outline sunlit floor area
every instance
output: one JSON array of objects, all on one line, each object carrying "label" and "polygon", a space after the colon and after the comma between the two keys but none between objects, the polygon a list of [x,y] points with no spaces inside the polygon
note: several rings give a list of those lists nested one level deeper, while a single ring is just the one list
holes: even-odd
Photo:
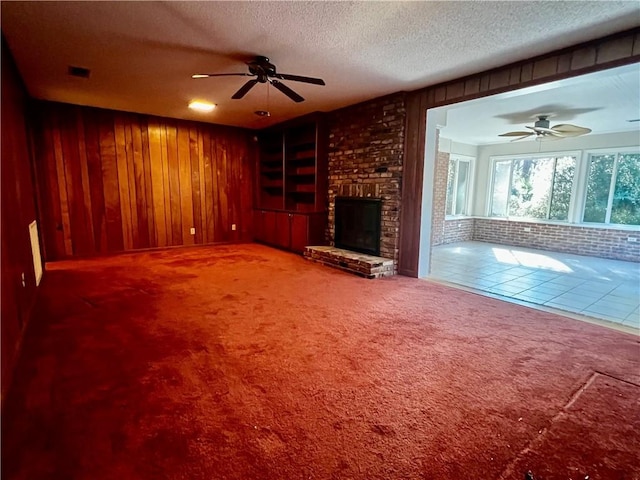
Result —
[{"label": "sunlit floor area", "polygon": [[461,242],[433,247],[430,278],[460,285],[520,303],[525,302],[532,306],[539,305],[640,329],[640,263],[613,260],[479,242]]}]

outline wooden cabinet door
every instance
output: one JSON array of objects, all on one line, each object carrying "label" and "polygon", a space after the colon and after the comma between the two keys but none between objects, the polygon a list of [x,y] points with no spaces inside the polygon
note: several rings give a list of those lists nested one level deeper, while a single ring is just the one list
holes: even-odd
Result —
[{"label": "wooden cabinet door", "polygon": [[264,210],[254,210],[253,214],[254,220],[253,219],[254,236],[254,240],[260,242],[266,242],[265,235],[265,231]]},{"label": "wooden cabinet door", "polygon": [[292,214],[291,219],[291,250],[298,253],[303,253],[305,246],[309,245],[309,217],[306,215],[296,214]]},{"label": "wooden cabinet door", "polygon": [[290,214],[286,212],[273,212],[275,215],[275,233],[274,244],[280,247],[285,248],[290,248]]},{"label": "wooden cabinet door", "polygon": [[277,238],[276,231],[277,227],[276,222],[276,212],[272,211],[264,211],[263,218],[264,238],[264,242],[270,244],[277,244]]},{"label": "wooden cabinet door", "polygon": [[259,242],[270,244],[276,244],[276,219],[275,212],[266,210],[254,210],[254,239]]}]

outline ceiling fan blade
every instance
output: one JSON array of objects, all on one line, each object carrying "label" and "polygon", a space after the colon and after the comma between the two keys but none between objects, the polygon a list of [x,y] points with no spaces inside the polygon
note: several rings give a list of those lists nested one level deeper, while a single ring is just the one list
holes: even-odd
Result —
[{"label": "ceiling fan blade", "polygon": [[559,124],[552,127],[552,130],[559,132],[564,136],[578,136],[590,133],[592,130],[588,128],[578,126],[569,124]]},{"label": "ceiling fan blade", "polygon": [[317,78],[308,77],[281,73],[278,73],[273,77],[284,80],[288,80],[302,82],[318,85],[324,86],[325,84],[324,80]]},{"label": "ceiling fan blade", "polygon": [[243,85],[231,98],[234,99],[240,99],[244,97],[249,91],[252,87],[253,88],[258,82],[257,78],[253,80],[250,80]]},{"label": "ceiling fan blade", "polygon": [[533,134],[532,132],[520,131],[511,131],[513,132],[509,132],[502,134],[498,135],[500,136],[528,136]]},{"label": "ceiling fan blade", "polygon": [[249,73],[224,73],[220,74],[196,74],[192,75],[192,78],[196,79],[213,77],[224,76],[254,76],[253,74]]},{"label": "ceiling fan blade", "polygon": [[300,102],[304,101],[304,98],[285,85],[278,81],[274,79],[269,82],[276,88],[286,95],[295,102],[299,103]]},{"label": "ceiling fan blade", "polygon": [[[510,140],[510,142],[514,142],[517,141],[522,140],[531,136],[535,134],[533,133],[527,133],[527,134],[514,139]],[[522,133],[524,132],[520,132],[518,133]]]}]

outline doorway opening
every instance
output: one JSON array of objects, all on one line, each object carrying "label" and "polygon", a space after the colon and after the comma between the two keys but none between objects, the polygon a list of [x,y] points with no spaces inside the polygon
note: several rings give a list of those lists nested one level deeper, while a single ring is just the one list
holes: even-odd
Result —
[{"label": "doorway opening", "polygon": [[[640,314],[634,301],[640,297],[636,274],[640,269],[640,174],[640,136],[637,107],[640,102],[640,65],[635,64],[430,110],[427,115],[425,162],[425,192],[432,192],[430,208],[423,209],[423,230],[425,234],[420,253],[420,276],[461,284],[512,300],[529,295],[533,305],[544,304],[567,311],[590,315],[640,328]],[[580,259],[593,258],[596,265],[581,271],[581,283],[574,271],[572,280],[557,280],[573,274],[569,272],[554,272],[545,288],[556,290],[542,295],[540,283],[518,291],[519,286],[528,286],[534,280],[520,278],[535,273],[528,265],[502,264],[492,252],[507,251],[513,257],[513,249],[521,249],[529,255],[549,256],[549,261],[576,263],[576,258],[559,259],[553,255],[573,255]],[[495,275],[504,266],[503,282],[493,283],[476,270],[476,282],[460,278],[442,278],[443,268],[452,252],[463,260],[468,273],[483,256],[473,243],[490,247],[486,260],[493,256],[495,262],[485,276]],[[500,136],[508,132],[531,133],[541,115],[548,117],[551,129],[568,125],[591,130],[588,134],[541,136]],[[597,312],[614,302],[625,305],[614,315]],[[597,264],[608,261],[623,263],[609,268]],[[563,282],[576,283],[570,290],[556,285]],[[593,294],[586,294],[584,288],[602,289]],[[611,274],[613,270],[627,272],[621,277]]]}]

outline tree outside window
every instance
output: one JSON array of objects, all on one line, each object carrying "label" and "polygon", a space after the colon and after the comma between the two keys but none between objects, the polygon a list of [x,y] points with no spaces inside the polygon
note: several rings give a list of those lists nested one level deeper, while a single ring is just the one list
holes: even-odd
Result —
[{"label": "tree outside window", "polygon": [[583,222],[628,225],[640,225],[640,153],[608,153],[590,156],[589,166],[587,178],[587,190],[583,218]]},{"label": "tree outside window", "polygon": [[577,157],[571,156],[558,157],[520,158],[495,161],[493,167],[493,182],[491,196],[491,216],[560,220],[564,221],[568,220]]},{"label": "tree outside window", "polygon": [[467,215],[468,196],[470,180],[470,160],[456,159],[450,159],[448,173],[446,201],[446,215]]}]

